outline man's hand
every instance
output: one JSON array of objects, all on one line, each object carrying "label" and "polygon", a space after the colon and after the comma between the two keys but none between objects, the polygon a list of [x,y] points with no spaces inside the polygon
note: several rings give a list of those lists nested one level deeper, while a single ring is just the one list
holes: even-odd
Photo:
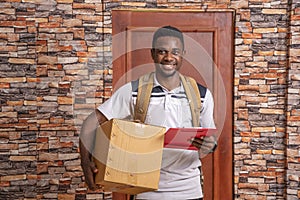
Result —
[{"label": "man's hand", "polygon": [[101,113],[97,110],[96,111],[87,117],[82,126],[79,142],[81,164],[83,171],[86,183],[91,190],[96,190],[97,186],[94,181],[95,174],[99,171],[98,170],[95,165],[95,164],[92,160],[92,155],[91,157],[94,147],[94,143],[96,131],[97,127],[108,119]]},{"label": "man's hand", "polygon": [[208,154],[214,152],[217,147],[217,142],[215,137],[213,136],[208,136],[204,137],[198,138],[193,138],[191,141],[192,145],[199,149],[199,155],[201,158],[206,156]]},{"label": "man's hand", "polygon": [[87,149],[85,147],[81,140],[80,141],[80,148],[81,160],[81,164],[83,171],[85,179],[86,184],[87,184],[89,189],[94,190],[98,189],[94,181],[95,174],[99,171],[98,170],[95,165],[95,164],[91,159],[91,155]]}]

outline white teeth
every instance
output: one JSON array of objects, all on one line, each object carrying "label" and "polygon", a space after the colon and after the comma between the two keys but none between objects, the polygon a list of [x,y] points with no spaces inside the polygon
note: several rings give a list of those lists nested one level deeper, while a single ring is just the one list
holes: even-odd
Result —
[{"label": "white teeth", "polygon": [[174,67],[174,64],[167,65],[163,64],[165,65],[160,65],[165,68],[170,68],[170,69]]}]

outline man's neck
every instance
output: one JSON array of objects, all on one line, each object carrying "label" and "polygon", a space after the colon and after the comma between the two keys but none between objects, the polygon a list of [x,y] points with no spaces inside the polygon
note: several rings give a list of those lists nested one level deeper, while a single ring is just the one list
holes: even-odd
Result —
[{"label": "man's neck", "polygon": [[180,86],[180,81],[181,83],[180,79],[179,72],[176,72],[175,74],[169,77],[160,76],[159,74],[156,74],[156,78],[159,84],[161,85],[170,91]]}]

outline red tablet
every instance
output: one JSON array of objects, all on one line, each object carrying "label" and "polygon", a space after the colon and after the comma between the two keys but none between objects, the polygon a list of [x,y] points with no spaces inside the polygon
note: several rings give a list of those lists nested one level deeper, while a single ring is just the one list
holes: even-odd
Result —
[{"label": "red tablet", "polygon": [[194,150],[198,150],[197,148],[192,145],[190,141],[192,138],[199,137],[215,135],[218,131],[215,129],[194,127],[196,128],[169,128],[167,132],[165,133],[164,142],[164,147],[167,148],[174,148],[183,149]]}]

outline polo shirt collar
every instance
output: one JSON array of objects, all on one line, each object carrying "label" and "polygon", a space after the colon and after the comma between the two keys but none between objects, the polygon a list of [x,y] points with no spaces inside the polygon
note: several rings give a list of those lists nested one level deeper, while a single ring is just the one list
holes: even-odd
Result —
[{"label": "polo shirt collar", "polygon": [[179,86],[176,88],[170,91],[163,86],[159,83],[156,77],[156,74],[154,74],[154,77],[153,88],[160,87],[164,92],[173,93],[174,93],[184,90],[182,82],[180,80],[180,86]]}]

